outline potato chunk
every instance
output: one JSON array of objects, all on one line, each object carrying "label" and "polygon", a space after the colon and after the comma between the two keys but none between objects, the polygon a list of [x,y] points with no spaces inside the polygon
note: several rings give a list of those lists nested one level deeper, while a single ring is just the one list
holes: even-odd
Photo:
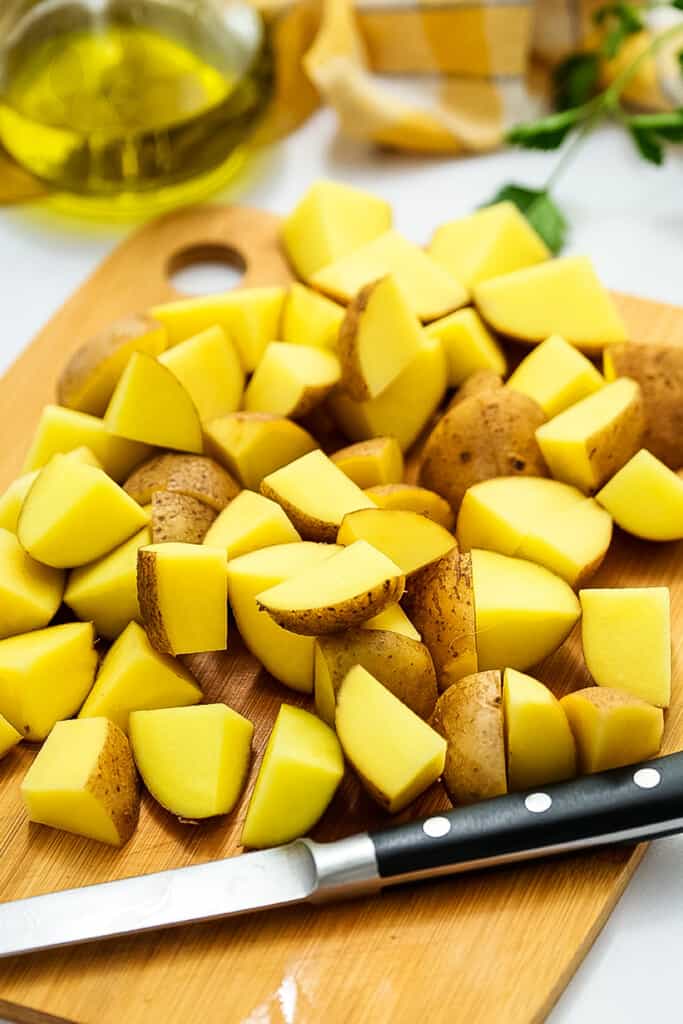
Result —
[{"label": "potato chunk", "polygon": [[489,279],[548,260],[551,255],[546,245],[513,203],[506,200],[481,209],[472,214],[446,223],[438,227],[429,246],[430,255],[468,287]]},{"label": "potato chunk", "polygon": [[548,418],[554,417],[570,406],[594,393],[605,385],[605,380],[588,358],[558,335],[552,335],[525,357],[507,381],[507,386],[532,398],[539,404]]},{"label": "potato chunk", "polygon": [[[32,485],[40,474],[38,469],[21,476],[12,482],[6,490],[0,497],[0,528],[16,533],[18,525],[18,521],[23,503]],[[82,446],[66,453],[68,457],[100,469],[104,468],[96,457],[87,447]]]},{"label": "potato chunk", "polygon": [[0,760],[9,753],[9,751],[19,744],[23,738],[20,732],[16,729],[0,714]]},{"label": "potato chunk", "polygon": [[671,636],[669,591],[667,587],[643,588],[584,589],[579,594],[582,608],[582,644],[587,667],[597,685],[625,691],[656,706],[668,707],[671,699]]},{"label": "potato chunk", "polygon": [[371,498],[380,508],[395,510],[402,510],[415,512],[428,518],[442,526],[448,530],[452,530],[455,524],[455,517],[449,503],[435,492],[417,485],[404,483],[374,485],[366,489],[367,496]]},{"label": "potato chunk", "polygon": [[330,803],[344,775],[344,762],[341,747],[334,732],[313,714],[283,703],[280,710],[266,747],[247,812],[241,839],[244,846],[260,848],[286,843],[306,834],[320,819]]},{"label": "potato chunk", "polygon": [[296,282],[290,286],[283,305],[280,335],[282,341],[297,344],[310,345],[335,350],[344,316],[344,308],[300,283]]},{"label": "potato chunk", "polygon": [[522,559],[508,557],[497,553],[475,549],[471,551],[473,579],[478,661],[481,670],[508,666],[523,671],[536,664],[560,646],[580,616],[580,606],[577,598],[566,582],[543,567]]},{"label": "potato chunk", "polygon": [[282,238],[287,256],[301,278],[307,280],[319,269],[348,254],[390,228],[392,221],[391,207],[386,201],[372,194],[337,182],[321,180],[312,184],[283,224]]},{"label": "potato chunk", "polygon": [[152,504],[151,535],[153,544],[179,542],[201,544],[208,530],[216,518],[217,513],[205,504],[195,498],[186,495],[160,490],[156,490],[153,495]]},{"label": "potato chunk", "polygon": [[585,352],[600,352],[606,345],[627,340],[626,328],[610,295],[598,279],[590,259],[579,256],[572,256],[553,260],[505,274],[480,283],[474,287],[474,301],[483,318],[498,332],[527,342],[541,342],[555,333]]},{"label": "potato chunk", "polygon": [[23,504],[18,525],[18,538],[25,550],[35,559],[56,568],[80,566],[99,558],[122,543],[148,523],[149,515],[101,470],[57,454],[36,479]]},{"label": "potato chunk", "polygon": [[372,502],[321,450],[314,450],[265,477],[261,483],[261,493],[280,504],[296,528],[305,539],[333,542],[345,514],[359,509],[375,507]]},{"label": "potato chunk", "polygon": [[137,554],[139,549],[151,544],[151,529],[146,527],[128,540],[98,560],[72,571],[69,576],[64,601],[80,620],[92,621],[98,635],[112,639],[118,636],[132,620],[142,622],[137,593]]},{"label": "potato chunk", "polygon": [[115,846],[123,846],[136,829],[139,812],[139,795],[136,772],[127,738],[116,725],[104,718],[58,722],[33,762],[22,782],[21,792],[29,820]]},{"label": "potato chunk", "polygon": [[189,394],[172,371],[153,358],[138,352],[132,356],[117,385],[106,412],[104,420],[107,428],[116,435],[152,445],[198,453],[203,451],[202,431],[198,412]]},{"label": "potato chunk", "polygon": [[663,711],[623,691],[599,687],[590,687],[568,694],[560,702],[568,718],[576,743],[580,771],[584,773],[598,772],[630,764],[656,756],[660,749],[663,732]]},{"label": "potato chunk", "polygon": [[356,665],[361,665],[398,698],[421,718],[427,720],[433,712],[437,697],[436,676],[431,656],[424,645],[403,635],[387,631],[361,628],[333,636],[319,637],[315,644],[315,707],[320,717],[333,727],[335,722],[337,694],[348,672]]},{"label": "potato chunk", "polygon": [[456,541],[452,534],[431,520],[414,512],[379,509],[361,509],[346,515],[337,535],[337,544],[348,545],[360,540],[366,541],[393,561],[407,577],[427,565],[440,559],[456,546]]},{"label": "potato chunk", "polygon": [[336,729],[345,755],[356,771],[362,783],[371,796],[390,813],[397,813],[408,805],[439,778],[444,768],[446,752],[446,741],[366,670],[358,664],[348,672],[337,694]]},{"label": "potato chunk", "polygon": [[257,491],[264,477],[318,447],[317,441],[304,429],[287,418],[266,413],[237,412],[213,421],[205,427],[205,441],[208,451],[246,488]]},{"label": "potato chunk", "polygon": [[683,538],[683,479],[645,449],[641,449],[618,471],[596,495],[597,502],[605,508],[621,528],[636,536],[653,541],[669,541]]},{"label": "potato chunk", "polygon": [[283,544],[254,551],[230,560],[228,564],[229,600],[238,630],[246,646],[273,677],[294,690],[309,693],[313,691],[314,638],[296,634],[277,625],[270,617],[259,610],[256,598],[258,594],[296,575],[305,569],[321,564],[339,550],[335,545],[300,542]]},{"label": "potato chunk", "polygon": [[487,671],[466,676],[459,681],[457,686],[451,686],[440,696],[430,723],[435,730],[447,740],[447,749],[443,781],[451,800],[457,804],[467,804],[507,794],[506,764],[503,717],[501,672]]},{"label": "potato chunk", "polygon": [[401,598],[405,587],[405,577],[400,568],[382,553],[363,540],[358,540],[339,551],[321,565],[312,567],[285,581],[260,593],[257,597],[258,606],[284,628],[308,636],[339,632],[360,624]]},{"label": "potato chunk", "polygon": [[373,630],[384,630],[397,633],[417,641],[421,641],[421,636],[403,610],[400,604],[396,603],[387,606],[383,611],[362,623],[362,628]]},{"label": "potato chunk", "polygon": [[300,540],[299,535],[280,505],[260,494],[244,489],[221,513],[209,529],[203,541],[204,545],[225,549],[230,560],[255,550],[280,544],[292,543]]},{"label": "potato chunk", "polygon": [[639,450],[643,439],[645,422],[642,397],[638,383],[627,378],[621,378],[572,406],[537,429],[536,437],[544,458],[553,476],[590,493],[595,492]]},{"label": "potato chunk", "polygon": [[227,559],[224,551],[195,544],[179,543],[168,543],[141,548],[138,552],[138,598],[144,625],[153,647],[160,652],[175,655],[227,649]]},{"label": "potato chunk", "polygon": [[64,576],[62,572],[39,563],[26,553],[14,534],[0,528],[0,639],[46,626],[59,608],[64,590]]},{"label": "potato chunk", "polygon": [[124,490],[142,506],[151,503],[155,492],[161,490],[188,496],[219,512],[239,493],[239,486],[226,470],[212,459],[204,456],[173,453],[166,453],[156,456],[140,465],[124,484]]},{"label": "potato chunk", "polygon": [[469,294],[459,281],[446,271],[425,252],[395,231],[390,230],[317,271],[311,278],[312,286],[334,299],[349,303],[362,288],[381,277],[392,273],[408,299],[415,315],[422,321],[432,321],[467,304]]},{"label": "potato chunk", "polygon": [[57,721],[73,716],[77,712],[93,685],[98,659],[94,646],[95,636],[91,623],[68,623],[16,636],[0,641],[0,713],[29,741],[42,741]]},{"label": "potato chunk", "polygon": [[422,333],[421,325],[410,305],[409,296],[391,273],[362,287],[349,305],[340,331],[337,348],[341,363],[343,389],[353,400],[360,401],[376,398],[398,377],[415,358],[419,350]]},{"label": "potato chunk", "polygon": [[245,377],[238,351],[232,341],[219,325],[207,329],[168,350],[159,357],[158,361],[172,372],[190,396],[203,423],[239,409],[245,382]]},{"label": "potato chunk", "polygon": [[471,308],[465,308],[431,323],[427,329],[428,334],[436,338],[442,343],[448,364],[448,384],[452,387],[458,387],[472,374],[483,369],[488,369],[497,375],[505,375],[507,368],[507,362],[503,351],[498,343],[483,323],[477,312]]},{"label": "potato chunk", "polygon": [[155,357],[163,352],[167,344],[166,330],[161,323],[146,315],[133,315],[116,322],[76,350],[62,371],[57,386],[57,397],[60,405],[97,416],[103,415],[120,376],[133,353],[139,351]]},{"label": "potato chunk", "polygon": [[542,786],[572,778],[576,773],[576,752],[574,738],[562,705],[547,687],[532,677],[508,668],[504,673],[503,696],[509,787],[512,791]]},{"label": "potato chunk", "polygon": [[323,401],[340,379],[340,365],[337,356],[333,353],[317,347],[273,341],[267,345],[245,392],[245,410],[253,412],[264,412],[296,418],[306,415]]},{"label": "potato chunk", "polygon": [[144,630],[135,622],[131,622],[121,634],[104,657],[94,685],[79,713],[80,718],[106,717],[127,734],[130,713],[138,710],[185,706],[200,703],[202,693],[193,675],[181,662],[158,652],[152,647]]},{"label": "potato chunk", "polygon": [[250,759],[253,725],[250,721],[223,703],[195,706],[132,711],[130,718],[130,739],[135,761],[146,787],[158,803],[172,813],[184,819],[196,820],[229,813],[234,808],[246,782]]},{"label": "potato chunk", "polygon": [[462,549],[481,548],[534,561],[559,575],[573,587],[581,585],[597,570],[608,550],[612,534],[612,518],[594,501],[575,488],[554,480],[531,477],[500,477],[476,484],[468,489],[461,505],[458,517],[457,538]]},{"label": "potato chunk", "polygon": [[248,288],[179,300],[155,307],[151,310],[151,314],[166,326],[171,347],[187,340],[212,327],[219,326],[234,343],[239,353],[243,368],[247,373],[252,372],[258,363],[267,344],[277,336],[285,288],[277,287]]},{"label": "potato chunk", "polygon": [[400,446],[395,437],[377,437],[348,446],[332,454],[331,459],[349,478],[361,488],[366,489],[376,485],[395,484],[402,480],[404,467],[403,456]]}]

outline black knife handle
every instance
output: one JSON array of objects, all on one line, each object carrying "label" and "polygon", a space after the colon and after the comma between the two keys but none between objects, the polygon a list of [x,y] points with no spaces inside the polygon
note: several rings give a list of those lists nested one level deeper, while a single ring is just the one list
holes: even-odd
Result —
[{"label": "black knife handle", "polygon": [[429,818],[369,834],[375,848],[380,878],[397,880],[401,877],[448,873],[618,842],[637,842],[683,831],[683,751],[650,761],[579,778],[575,780],[497,798],[434,815]]}]

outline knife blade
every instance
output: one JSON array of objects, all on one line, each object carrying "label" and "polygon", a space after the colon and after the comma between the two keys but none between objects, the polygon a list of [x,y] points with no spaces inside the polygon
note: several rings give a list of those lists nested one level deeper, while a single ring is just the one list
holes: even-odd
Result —
[{"label": "knife blade", "polygon": [[307,902],[319,902],[376,891],[382,887],[615,843],[631,843],[683,832],[683,754],[679,753],[523,793],[516,793],[380,831],[322,844],[303,838],[285,846],[207,863],[0,903],[0,957]]}]

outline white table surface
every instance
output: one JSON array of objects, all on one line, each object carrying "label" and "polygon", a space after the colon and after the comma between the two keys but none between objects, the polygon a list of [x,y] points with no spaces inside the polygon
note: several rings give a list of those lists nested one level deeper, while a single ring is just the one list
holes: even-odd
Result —
[{"label": "white table surface", "polygon": [[[323,175],[377,191],[393,202],[398,226],[418,243],[427,240],[437,223],[471,211],[509,180],[528,185],[542,184],[555,156],[515,151],[461,160],[433,160],[368,152],[336,137],[333,115],[323,111],[268,155],[258,168],[231,190],[230,198],[280,212],[288,210],[311,181]],[[605,129],[590,141],[556,195],[573,224],[567,252],[590,253],[604,281],[612,287],[683,305],[683,166],[680,155],[673,155],[663,168],[650,167],[633,155],[629,142],[616,130]],[[683,838],[660,841],[651,848],[629,889],[552,1014],[551,1024],[628,1024],[656,1018],[679,1020],[679,978],[683,933]],[[84,225],[35,208],[0,209],[0,370],[4,369],[125,232],[127,228]],[[208,289],[222,286],[215,276],[198,281]]]}]

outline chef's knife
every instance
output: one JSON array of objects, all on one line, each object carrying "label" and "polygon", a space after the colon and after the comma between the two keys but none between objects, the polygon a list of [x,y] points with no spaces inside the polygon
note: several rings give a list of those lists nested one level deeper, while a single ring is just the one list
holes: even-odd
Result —
[{"label": "chef's knife", "polygon": [[683,832],[683,752],[528,792],[509,795],[378,832],[364,833],[324,845],[305,839],[262,852],[0,904],[0,957],[305,902],[317,902],[371,892],[387,886],[614,843],[630,843]]}]

